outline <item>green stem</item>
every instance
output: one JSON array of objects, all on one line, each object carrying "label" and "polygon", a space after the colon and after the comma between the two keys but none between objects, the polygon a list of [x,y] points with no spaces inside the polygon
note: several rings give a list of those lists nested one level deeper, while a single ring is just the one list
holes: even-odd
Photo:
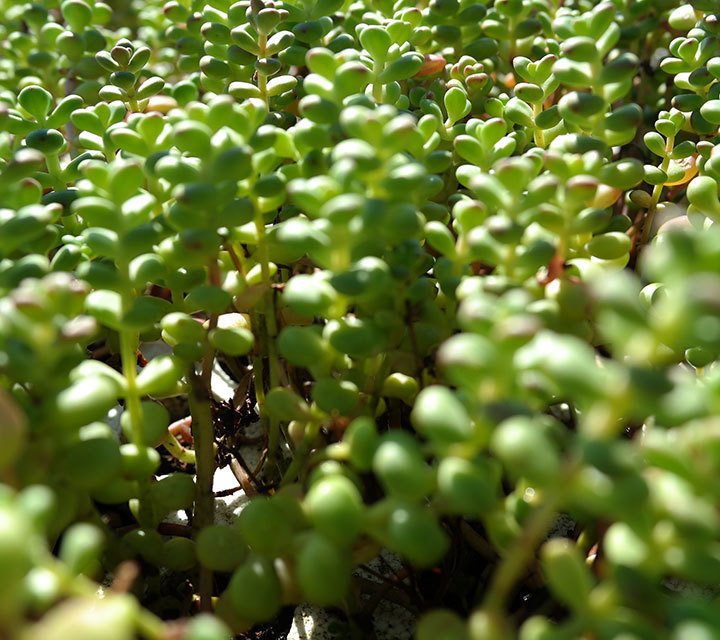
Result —
[{"label": "green stem", "polygon": [[511,281],[514,276],[515,264],[517,257],[517,251],[515,245],[509,244],[506,250],[506,253],[503,260],[505,269],[505,274]]},{"label": "green stem", "polygon": [[[78,133],[75,127],[71,121],[65,122],[66,137],[68,141],[69,149],[69,153],[71,157],[77,156],[78,137]],[[66,96],[73,94],[75,92],[77,85],[77,80],[73,71],[69,71],[66,80],[64,94]]]},{"label": "green stem", "polygon": [[413,322],[411,307],[410,303],[406,301],[405,320],[409,340],[413,356],[415,361],[416,373],[416,379],[421,390],[425,387],[424,372],[424,363],[421,355]]},{"label": "green stem", "polygon": [[[270,389],[274,388],[280,385],[279,362],[276,342],[278,331],[274,305],[274,298],[270,270],[269,248],[266,241],[265,224],[258,202],[254,199],[254,221],[257,235],[258,247],[258,260],[260,265],[264,294],[258,305],[258,313],[263,319],[263,326],[260,355],[254,359],[254,366],[261,364],[260,360],[266,355],[268,359]],[[275,467],[280,438],[279,422],[271,418],[267,422],[268,444],[267,468],[271,470]],[[258,387],[263,387],[262,368],[255,369],[256,391],[259,408],[262,399],[264,403],[264,387],[261,394],[257,395]]]},{"label": "green stem", "polygon": [[564,223],[558,234],[558,241],[556,250],[556,254],[561,262],[564,263],[568,256],[569,248],[569,244],[570,229],[573,219],[576,214],[575,209],[567,205],[565,185],[563,185],[559,188],[558,195],[558,199],[563,210],[564,218]]},{"label": "green stem", "polygon": [[[189,374],[190,389],[189,402],[192,419],[192,430],[194,442],[196,466],[196,490],[193,526],[196,535],[205,528],[215,523],[215,502],[213,488],[215,465],[214,431],[211,410],[211,399],[212,395],[211,382],[215,352],[208,339],[204,346],[201,374],[198,378],[192,365]],[[204,611],[212,611],[213,578],[212,571],[201,565],[199,573],[199,584],[200,608]],[[208,280],[211,285],[220,286],[220,273],[217,259],[215,256],[208,264]],[[209,332],[217,327],[218,314],[212,313],[209,319]]]},{"label": "green stem", "polygon": [[[269,106],[269,101],[267,93],[267,75],[258,69],[257,74],[257,80],[258,88],[261,92],[262,98],[266,106]],[[258,37],[258,49],[259,47],[258,59],[262,59],[266,57],[267,38],[267,34],[261,33]]]},{"label": "green stem", "polygon": [[374,77],[372,91],[373,98],[378,105],[382,104],[382,83],[378,79],[378,78],[384,67],[384,60],[374,60],[373,69],[373,75]]},{"label": "green stem", "polygon": [[[253,354],[252,361],[255,394],[259,412],[261,417],[264,416],[265,392],[265,387],[264,383],[265,375],[265,370],[262,353],[264,350],[264,335],[255,335],[258,339],[259,353]],[[263,331],[259,313],[254,317],[253,325],[258,327],[258,331]]]},{"label": "green stem", "polygon": [[63,226],[66,232],[75,235],[80,235],[83,229],[83,226],[77,214],[72,213],[63,217],[62,220]]},{"label": "green stem", "polygon": [[265,293],[261,301],[261,313],[266,316],[268,309],[268,302],[272,305],[272,300],[268,301],[268,293],[271,291],[271,278],[269,264],[269,250],[266,240],[266,232],[264,218],[257,201],[253,198],[254,212],[254,223],[257,235],[258,249],[258,260],[260,265],[262,284],[265,289]]},{"label": "green stem", "polygon": [[[660,200],[664,185],[660,184],[654,186],[651,197],[651,204],[648,209],[643,224],[641,239],[641,246],[646,245],[649,240],[658,204]],[[674,137],[667,137],[665,149],[666,154],[660,167],[663,172],[666,172],[670,164],[670,155],[674,147]]]},{"label": "green stem", "polygon": [[[545,147],[544,131],[538,126],[534,126],[534,139],[536,146],[544,149]],[[533,121],[542,113],[542,102],[533,104]]]},{"label": "green stem", "polygon": [[166,439],[163,443],[164,448],[175,458],[181,462],[194,465],[196,464],[196,456],[193,450],[186,449],[181,445],[177,439],[172,433],[168,432]]},{"label": "green stem", "polygon": [[[190,385],[189,403],[192,419],[192,431],[195,444],[196,464],[196,488],[193,518],[193,528],[196,534],[214,523],[214,513],[215,503],[213,491],[213,479],[215,467],[214,450],[214,435],[208,390],[202,380],[191,367],[188,374]],[[200,608],[204,611],[210,611],[213,587],[212,571],[201,565],[199,573],[199,584]]]},{"label": "green stem", "polygon": [[345,227],[341,227],[335,231],[332,238],[333,244],[331,255],[331,268],[333,272],[340,273],[348,269],[351,263],[351,254],[350,231]]},{"label": "green stem", "polygon": [[482,607],[485,611],[503,614],[506,610],[506,602],[512,590],[533,556],[536,548],[552,524],[559,501],[558,497],[552,497],[532,515],[527,526],[512,546],[505,554],[494,574]]},{"label": "green stem", "polygon": [[[137,386],[137,352],[139,345],[139,335],[136,331],[121,329],[119,333],[120,349],[123,376],[125,377],[127,389],[125,397],[125,408],[128,412],[130,417],[130,427],[132,442],[139,447],[144,446],[144,431],[141,398]],[[121,292],[123,315],[127,314],[133,305],[135,293],[131,286],[125,286]],[[128,262],[118,261],[118,269],[122,282],[130,283],[129,268]]]},{"label": "green stem", "polygon": [[245,278],[248,270],[241,252],[243,251],[237,252],[231,243],[227,242],[225,246],[236,270]]},{"label": "green stem", "polygon": [[48,154],[45,156],[48,173],[53,179],[54,183],[54,189],[57,191],[65,190],[66,186],[63,176],[64,171],[63,170],[60,163],[58,154]]},{"label": "green stem", "polygon": [[377,362],[374,376],[370,376],[367,392],[371,399],[369,407],[370,411],[370,416],[374,418],[376,414],[382,393],[383,383],[390,370],[390,360],[385,353],[377,356]]},{"label": "green stem", "polygon": [[137,388],[137,360],[138,334],[132,331],[120,330],[120,344],[122,368],[126,382],[127,390],[125,398],[126,408],[130,416],[130,423],[131,437],[134,444],[140,447],[144,444],[144,434],[141,401]]},{"label": "green stem", "polygon": [[177,286],[171,286],[170,288],[173,306],[179,311],[184,311],[184,297],[182,289]]},{"label": "green stem", "polygon": [[165,640],[168,636],[166,627],[162,620],[158,618],[147,610],[141,607],[138,612],[137,625],[138,631],[140,635],[148,640]]},{"label": "green stem", "polygon": [[299,475],[309,456],[320,429],[319,425],[311,422],[306,425],[306,430],[302,442],[294,453],[292,461],[283,475],[280,485],[285,486],[295,481]]}]

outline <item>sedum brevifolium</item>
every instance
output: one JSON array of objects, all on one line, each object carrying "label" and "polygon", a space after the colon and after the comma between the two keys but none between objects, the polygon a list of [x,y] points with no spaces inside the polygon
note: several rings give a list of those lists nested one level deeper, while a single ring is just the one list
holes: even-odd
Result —
[{"label": "sedum brevifolium", "polygon": [[[275,620],[283,607],[306,602],[339,610],[359,637],[362,618],[384,599],[412,611],[417,639],[710,638],[720,624],[714,601],[719,585],[720,357],[720,7],[716,1],[406,0],[230,0],[0,1],[0,637],[219,640]],[[229,466],[246,496],[242,509],[221,520],[213,477]],[[402,564],[379,585],[367,578],[367,563],[390,551]],[[224,377],[234,391],[218,391]]]}]

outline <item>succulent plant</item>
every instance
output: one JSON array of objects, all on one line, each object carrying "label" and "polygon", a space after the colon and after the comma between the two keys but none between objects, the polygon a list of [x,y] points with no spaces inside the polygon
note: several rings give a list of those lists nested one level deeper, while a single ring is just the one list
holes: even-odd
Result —
[{"label": "succulent plant", "polygon": [[[715,637],[719,566],[720,259],[720,131],[720,10],[715,2],[600,0],[381,1],[285,0],[101,2],[0,0],[0,587],[0,637],[220,640],[277,618],[282,607],[306,602],[342,611],[352,628],[384,596],[417,614],[416,637],[460,640]],[[248,501],[227,523],[217,519],[214,476],[229,465]],[[404,568],[374,589],[359,570],[386,550],[396,554]],[[231,380],[235,396],[219,398],[215,380],[221,373]],[[574,523],[562,536],[552,533],[561,514]],[[168,575],[184,586],[171,595],[160,580]],[[249,442],[260,458],[253,468],[243,456]],[[254,441],[245,431],[255,422],[262,436]],[[114,584],[100,599],[98,582]]]}]

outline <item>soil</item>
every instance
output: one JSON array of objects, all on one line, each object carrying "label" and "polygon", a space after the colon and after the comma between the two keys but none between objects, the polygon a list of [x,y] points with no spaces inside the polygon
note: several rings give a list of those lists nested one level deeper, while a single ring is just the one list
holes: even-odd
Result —
[{"label": "soil", "polygon": [[284,608],[276,618],[269,622],[257,625],[247,632],[238,636],[236,640],[285,640],[289,632],[292,625],[294,610],[294,606],[289,606]]}]

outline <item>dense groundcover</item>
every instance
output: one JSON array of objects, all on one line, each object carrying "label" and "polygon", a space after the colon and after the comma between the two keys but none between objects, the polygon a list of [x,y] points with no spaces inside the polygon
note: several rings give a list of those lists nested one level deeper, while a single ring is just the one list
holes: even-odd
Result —
[{"label": "dense groundcover", "polygon": [[[418,640],[711,639],[720,624],[720,373],[720,152],[720,2],[665,0],[248,0],[0,1],[0,639],[5,640],[213,640],[283,633],[283,621],[298,602],[333,608],[348,620],[342,637],[372,637],[364,621],[377,604],[389,600],[416,614]],[[230,468],[249,501],[228,520],[217,519],[213,476]],[[400,560],[394,573],[370,581],[357,571],[385,549]],[[215,387],[221,373],[234,392],[223,397]]]}]

